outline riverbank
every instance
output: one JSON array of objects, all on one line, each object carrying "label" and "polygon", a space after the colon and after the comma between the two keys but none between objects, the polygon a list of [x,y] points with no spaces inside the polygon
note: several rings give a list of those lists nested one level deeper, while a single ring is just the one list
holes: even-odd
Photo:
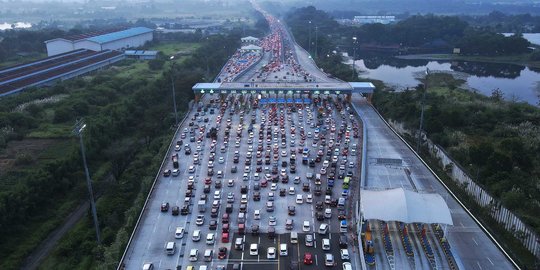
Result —
[{"label": "riverbank", "polygon": [[395,56],[395,58],[407,60],[430,60],[453,61],[469,61],[489,63],[513,64],[518,65],[534,68],[540,68],[540,61],[530,61],[530,54],[526,54],[509,56],[499,56],[495,57],[481,56],[471,56],[448,54],[413,54],[411,55],[405,55]]}]

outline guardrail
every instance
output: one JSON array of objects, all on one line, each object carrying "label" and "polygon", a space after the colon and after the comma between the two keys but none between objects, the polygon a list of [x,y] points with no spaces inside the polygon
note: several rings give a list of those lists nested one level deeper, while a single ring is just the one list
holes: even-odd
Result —
[{"label": "guardrail", "polygon": [[177,127],[169,145],[165,155],[158,171],[153,182],[150,190],[144,204],[141,212],[138,218],[132,233],[129,239],[123,254],[120,260],[118,265],[117,270],[121,270],[124,269],[124,262],[131,243],[132,243],[133,238],[138,231],[140,222],[144,214],[151,196],[152,196],[155,186],[155,185],[159,178],[163,169],[163,167],[170,154],[173,144],[176,138],[181,127],[189,115],[191,111],[195,106],[195,103],[187,111],[183,118]]},{"label": "guardrail", "polygon": [[431,173],[440,183],[454,199],[465,211],[475,222],[488,237],[504,255],[511,263],[516,269],[521,269],[519,266],[510,256],[504,249],[501,244],[497,242],[497,241],[493,236],[482,224],[469,210],[457,197],[450,189],[442,180],[429,166],[413,148],[408,144],[404,138],[400,136],[373,106],[372,104],[368,104],[377,114],[389,129],[405,144],[424,165]]}]

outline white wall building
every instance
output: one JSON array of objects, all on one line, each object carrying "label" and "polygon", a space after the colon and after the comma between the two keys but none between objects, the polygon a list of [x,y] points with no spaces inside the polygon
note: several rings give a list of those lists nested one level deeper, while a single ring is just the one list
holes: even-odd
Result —
[{"label": "white wall building", "polygon": [[122,50],[139,47],[143,45],[147,42],[153,40],[153,30],[145,27],[136,27],[119,31],[95,32],[63,38],[58,38],[46,41],[45,42],[47,49],[48,56],[51,56],[67,52],[78,49],[87,49],[95,51],[110,50]]}]

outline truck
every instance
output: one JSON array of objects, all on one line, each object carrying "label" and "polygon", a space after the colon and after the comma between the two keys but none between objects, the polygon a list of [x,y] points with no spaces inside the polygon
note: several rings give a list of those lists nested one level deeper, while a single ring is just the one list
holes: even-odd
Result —
[{"label": "truck", "polygon": [[173,165],[173,167],[177,169],[178,168],[179,168],[178,158],[178,154],[174,154],[172,157]]},{"label": "truck", "polygon": [[206,201],[204,200],[199,200],[198,203],[198,209],[200,213],[202,213],[206,211]]}]

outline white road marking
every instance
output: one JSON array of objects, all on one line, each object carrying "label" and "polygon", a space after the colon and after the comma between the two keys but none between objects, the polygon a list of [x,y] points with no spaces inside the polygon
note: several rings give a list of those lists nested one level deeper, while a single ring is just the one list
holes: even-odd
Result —
[{"label": "white road marking", "polygon": [[316,253],[315,258],[315,263],[318,267],[318,256]]},{"label": "white road marking", "polygon": [[474,243],[478,246],[479,245],[475,239],[474,237],[470,238],[472,239]]},{"label": "white road marking", "polygon": [[489,259],[491,258],[487,257],[486,258],[492,265],[493,267],[494,265],[494,263]]},{"label": "white road marking", "polygon": [[483,269],[480,264],[478,260],[477,263],[477,264],[480,270],[482,270]]}]

